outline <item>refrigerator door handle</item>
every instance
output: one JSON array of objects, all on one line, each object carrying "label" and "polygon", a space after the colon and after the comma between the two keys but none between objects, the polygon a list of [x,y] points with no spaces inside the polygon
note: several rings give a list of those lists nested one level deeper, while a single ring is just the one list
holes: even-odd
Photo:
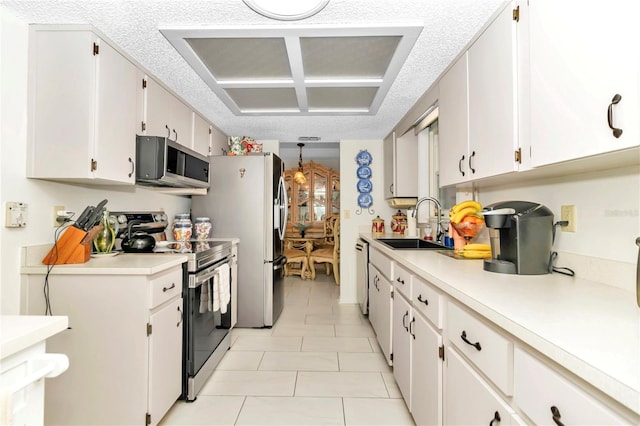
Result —
[{"label": "refrigerator door handle", "polygon": [[286,264],[286,261],[287,259],[284,255],[273,261],[273,267],[274,271],[276,271],[283,268]]},{"label": "refrigerator door handle", "polygon": [[[279,219],[275,225],[278,228],[280,240],[283,240],[285,235],[287,218],[288,214],[288,200],[286,188],[284,179],[281,175],[279,179],[278,191],[278,195],[275,203],[274,204],[274,214]],[[274,221],[275,223],[275,216]]]}]

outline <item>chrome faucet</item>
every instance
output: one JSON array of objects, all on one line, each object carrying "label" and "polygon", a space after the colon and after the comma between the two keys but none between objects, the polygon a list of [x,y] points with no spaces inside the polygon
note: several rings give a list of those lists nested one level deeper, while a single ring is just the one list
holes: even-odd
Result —
[{"label": "chrome faucet", "polygon": [[440,202],[436,198],[430,197],[423,197],[418,200],[415,206],[415,209],[412,214],[412,217],[417,217],[419,207],[423,202],[428,201],[432,201],[436,205],[437,211],[437,232],[436,241],[440,243],[444,234],[442,228],[441,218],[442,214],[442,206]]}]

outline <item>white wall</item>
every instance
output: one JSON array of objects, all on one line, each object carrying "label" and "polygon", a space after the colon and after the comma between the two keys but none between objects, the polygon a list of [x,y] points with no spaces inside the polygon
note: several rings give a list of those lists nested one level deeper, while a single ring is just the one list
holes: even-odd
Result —
[{"label": "white wall", "polygon": [[[388,225],[393,212],[384,199],[383,182],[383,168],[384,160],[383,155],[382,140],[342,140],[340,144],[340,171],[341,191],[340,195],[341,215],[341,221],[340,262],[341,288],[340,303],[357,303],[355,246],[359,233],[363,231],[370,231],[372,221],[378,214]],[[358,180],[356,172],[358,166],[354,159],[359,151],[365,149],[374,157],[371,165],[372,173],[371,181],[373,186],[372,195],[373,199],[372,214],[367,210],[361,210],[357,203],[358,192],[356,186]]]},{"label": "white wall", "polygon": [[[560,205],[575,205],[577,214],[576,223],[577,229],[575,233],[557,232],[554,248],[558,251],[635,264],[638,254],[638,248],[635,244],[636,237],[640,236],[640,170],[637,166],[549,179],[533,180],[523,184],[503,185],[499,187],[483,189],[479,193],[479,200],[484,205],[498,201],[515,200],[532,201],[542,203],[554,212],[554,221],[560,221]],[[562,263],[562,259],[558,258],[558,264]]]},{"label": "white wall", "polygon": [[[52,244],[54,232],[52,220],[53,205],[64,205],[66,209],[80,213],[86,205],[95,205],[104,198],[108,199],[107,208],[111,210],[165,210],[170,217],[179,212],[188,212],[191,203],[188,197],[160,194],[151,190],[134,187],[94,187],[58,183],[25,178],[26,172],[27,48],[27,25],[0,7],[0,87],[1,95],[0,116],[1,138],[0,159],[1,163],[0,176],[1,227],[0,232],[0,313],[5,314],[18,314],[20,303],[20,247],[27,245]],[[28,204],[28,221],[26,228],[4,228],[6,201],[20,201]],[[60,138],[61,148],[64,143],[64,135],[50,135]]]}]

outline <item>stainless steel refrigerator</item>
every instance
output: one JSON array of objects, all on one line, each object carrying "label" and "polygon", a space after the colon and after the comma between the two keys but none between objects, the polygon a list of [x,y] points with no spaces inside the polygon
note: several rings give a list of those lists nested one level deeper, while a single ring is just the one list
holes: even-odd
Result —
[{"label": "stainless steel refrigerator", "polygon": [[283,177],[285,163],[273,153],[255,153],[244,156],[211,156],[210,171],[210,187],[207,194],[192,197],[192,217],[208,216],[212,219],[212,237],[239,238],[237,287],[238,291],[238,327],[272,327],[282,311],[284,303],[284,266],[286,262],[283,239],[286,226],[288,200]]}]

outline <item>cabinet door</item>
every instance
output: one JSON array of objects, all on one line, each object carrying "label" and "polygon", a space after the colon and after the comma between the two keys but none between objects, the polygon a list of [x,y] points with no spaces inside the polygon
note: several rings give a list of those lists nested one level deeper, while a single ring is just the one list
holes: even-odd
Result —
[{"label": "cabinet door", "polygon": [[169,124],[170,120],[170,104],[173,96],[153,79],[146,76],[145,101],[145,113],[146,135],[151,136],[171,137]]},{"label": "cabinet door", "polygon": [[458,353],[449,347],[446,352],[445,388],[444,399],[444,425],[460,425],[464,426],[475,425],[485,425],[489,424],[502,426],[509,425],[512,419],[512,410],[502,398],[496,393],[491,388],[470,365],[466,363]]},{"label": "cabinet door", "polygon": [[411,412],[417,425],[431,425],[442,424],[442,402],[443,398],[442,381],[443,362],[439,355],[439,349],[442,345],[442,336],[420,315],[415,314],[410,325],[410,329],[413,339],[412,343],[411,366],[412,383],[411,388]]},{"label": "cabinet door", "polygon": [[409,332],[409,327],[412,317],[412,310],[408,301],[396,291],[393,301],[392,340],[393,366],[394,365],[393,371],[394,377],[408,407],[411,411],[411,387],[412,383],[411,358],[411,353],[412,337]]},{"label": "cabinet door", "polygon": [[41,29],[30,32],[29,61],[30,72],[29,77],[29,135],[27,173],[28,177],[57,178],[91,178],[92,173],[90,168],[93,151],[95,98],[95,57],[92,53],[95,36],[90,32],[49,31]]},{"label": "cabinet door", "polygon": [[208,122],[199,115],[194,113],[193,138],[193,150],[201,154],[206,156],[210,155],[211,126]]},{"label": "cabinet door", "polygon": [[392,365],[392,361],[391,357],[392,351],[392,312],[393,308],[392,299],[393,285],[384,279],[381,279],[378,285],[380,288],[379,312],[378,323],[380,332],[378,333],[377,337],[383,353],[389,365]]},{"label": "cabinet door", "polygon": [[380,299],[380,283],[382,276],[378,270],[369,262],[368,268],[369,286],[368,284],[369,310],[368,318],[376,335],[379,333],[379,327],[380,305],[379,307]]},{"label": "cabinet door", "polygon": [[150,316],[150,322],[152,326],[152,333],[149,337],[149,371],[148,410],[153,424],[157,424],[181,394],[182,354],[182,330],[183,324],[182,319],[182,298],[176,298],[160,310]]},{"label": "cabinet door", "polygon": [[439,161],[440,185],[445,186],[469,180],[468,159],[468,108],[467,89],[468,85],[467,74],[467,52],[455,62],[455,63],[442,77],[439,83],[439,91],[440,95],[438,103],[439,109],[438,123],[439,127]]},{"label": "cabinet door", "polygon": [[384,166],[383,171],[384,193],[384,198],[386,199],[395,197],[394,188],[395,179],[394,172],[394,154],[395,136],[395,132],[393,132],[383,140],[383,148]]},{"label": "cabinet door", "polygon": [[171,139],[184,146],[191,149],[193,145],[192,137],[193,119],[193,113],[190,108],[178,99],[171,95],[170,103],[169,126],[171,129]]},{"label": "cabinet door", "polygon": [[514,153],[518,145],[517,58],[516,50],[517,42],[516,35],[517,23],[513,19],[513,10],[510,6],[505,8],[468,50],[468,88],[469,110],[469,147],[467,165],[469,172],[469,177],[473,179],[496,175],[517,170],[517,164],[514,158]]},{"label": "cabinet door", "polygon": [[129,61],[105,42],[98,40],[99,46],[99,53],[96,57],[98,68],[97,89],[95,158],[97,162],[95,173],[95,178],[128,183],[135,183],[135,143],[137,110],[137,90],[138,76],[136,66]]},{"label": "cabinet door", "polygon": [[[530,3],[531,121],[532,165],[538,166],[621,149],[638,145],[640,136],[638,131],[639,123],[638,91],[640,54],[628,42],[640,39],[640,27],[637,23],[636,14],[630,12],[636,6],[634,1],[620,1],[608,3],[606,7],[597,2],[583,2],[575,1],[553,2],[538,1]],[[613,126],[624,130],[618,139],[614,135],[608,124],[608,109],[613,115]],[[616,93],[622,97],[618,104],[610,105]]]}]

